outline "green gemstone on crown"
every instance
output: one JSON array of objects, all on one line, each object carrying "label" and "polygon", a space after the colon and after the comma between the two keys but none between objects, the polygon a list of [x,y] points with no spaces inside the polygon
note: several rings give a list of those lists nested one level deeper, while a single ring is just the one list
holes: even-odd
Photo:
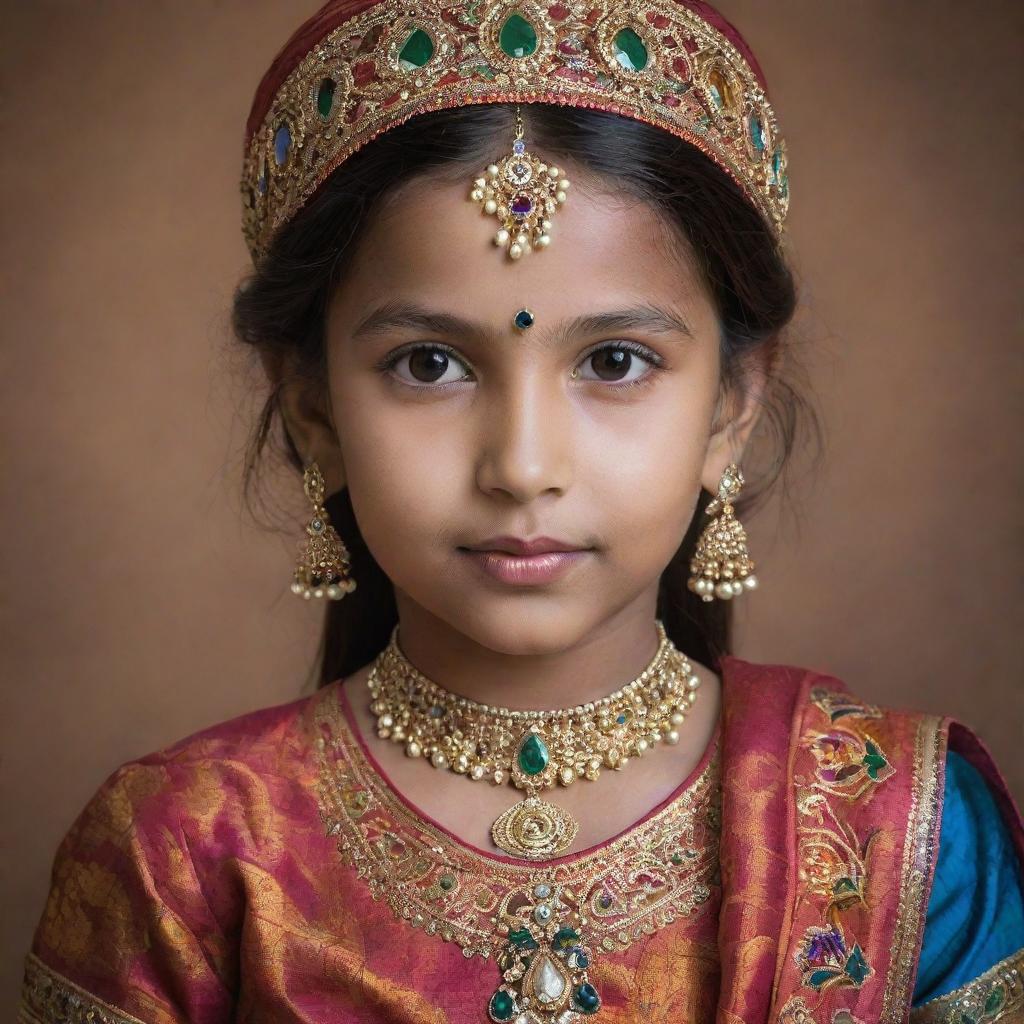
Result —
[{"label": "green gemstone on crown", "polygon": [[421,29],[416,28],[407,38],[399,54],[399,64],[403,69],[408,70],[422,67],[428,63],[434,52],[434,45],[429,35]]},{"label": "green gemstone on crown", "polygon": [[518,753],[518,764],[524,774],[528,776],[535,776],[543,772],[549,762],[550,756],[548,747],[538,734],[531,732],[526,735],[520,745]]},{"label": "green gemstone on crown", "polygon": [[333,106],[336,87],[336,82],[330,78],[326,78],[321,81],[317,94],[317,107],[319,115],[325,120],[330,116]]},{"label": "green gemstone on crown", "polygon": [[613,39],[612,47],[614,55],[619,64],[628,70],[637,71],[642,71],[647,65],[649,58],[648,52],[640,37],[633,29],[624,28],[617,33]]},{"label": "green gemstone on crown", "polygon": [[538,41],[536,32],[530,23],[519,14],[512,14],[503,24],[499,34],[499,46],[504,53],[513,58],[523,58],[532,55],[537,49]]}]

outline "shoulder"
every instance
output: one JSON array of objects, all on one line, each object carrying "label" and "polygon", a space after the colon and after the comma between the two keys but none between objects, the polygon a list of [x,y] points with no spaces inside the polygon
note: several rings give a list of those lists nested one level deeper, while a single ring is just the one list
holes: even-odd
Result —
[{"label": "shoulder", "polygon": [[244,714],[196,732],[150,754],[119,765],[95,790],[61,841],[53,861],[49,894],[28,955],[24,1000],[30,1007],[46,1007],[48,1000],[72,991],[125,1011],[125,1018],[170,1024],[186,1013],[188,1020],[225,1020],[237,982],[235,944],[252,876],[260,878],[287,855],[288,837],[320,820],[312,784],[315,762],[312,752],[317,710],[336,693],[333,685],[309,697]]},{"label": "shoulder", "polygon": [[1014,838],[998,803],[999,792],[966,757],[952,749],[947,751],[939,851],[929,901],[914,997],[915,1005],[930,1002],[970,985],[1011,960],[1019,971],[1024,965],[1024,884],[1021,861],[1015,847]]}]

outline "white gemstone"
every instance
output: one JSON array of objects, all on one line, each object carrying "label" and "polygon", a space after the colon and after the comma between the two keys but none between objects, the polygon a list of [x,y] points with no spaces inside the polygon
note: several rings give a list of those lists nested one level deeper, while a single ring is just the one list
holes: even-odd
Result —
[{"label": "white gemstone", "polygon": [[536,996],[542,1004],[556,1001],[563,995],[567,981],[548,955],[545,957],[533,978],[533,986]]},{"label": "white gemstone", "polygon": [[534,889],[534,896],[541,899],[545,899],[550,896],[551,890],[547,884],[543,883],[538,883]]}]

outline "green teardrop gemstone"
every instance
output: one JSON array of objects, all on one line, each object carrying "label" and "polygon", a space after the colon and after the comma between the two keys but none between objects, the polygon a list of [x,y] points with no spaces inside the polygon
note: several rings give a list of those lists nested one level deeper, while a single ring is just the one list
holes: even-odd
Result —
[{"label": "green teardrop gemstone", "polygon": [[327,119],[331,112],[333,105],[336,88],[336,83],[331,78],[324,78],[318,88],[317,99],[317,108],[319,113],[322,118]]},{"label": "green teardrop gemstone", "polygon": [[536,31],[520,14],[512,14],[504,23],[499,34],[499,45],[503,52],[514,58],[521,58],[528,57],[536,51],[538,43]]},{"label": "green teardrop gemstone", "polygon": [[399,54],[399,64],[403,69],[408,70],[422,67],[427,64],[434,52],[434,45],[429,35],[421,29],[417,28],[407,38]]},{"label": "green teardrop gemstone", "polygon": [[547,746],[538,734],[530,732],[526,736],[521,743],[518,753],[518,763],[523,773],[529,776],[534,776],[542,773],[548,764],[550,755]]},{"label": "green teardrop gemstone", "polygon": [[616,59],[624,68],[634,71],[641,71],[646,67],[649,58],[647,50],[640,37],[633,29],[625,28],[617,33],[613,40],[613,51]]}]

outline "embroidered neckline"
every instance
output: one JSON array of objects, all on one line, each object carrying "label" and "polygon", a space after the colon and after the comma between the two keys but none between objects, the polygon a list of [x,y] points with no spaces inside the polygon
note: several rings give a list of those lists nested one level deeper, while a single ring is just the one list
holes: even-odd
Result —
[{"label": "embroidered neckline", "polygon": [[683,783],[647,816],[604,843],[547,862],[521,862],[473,847],[422,814],[391,785],[345,714],[340,681],[323,690],[315,712],[315,751],[321,816],[330,836],[337,837],[340,855],[365,880],[375,899],[384,898],[396,916],[458,945],[465,955],[495,956],[508,941],[501,923],[514,908],[532,900],[536,887],[547,885],[559,892],[565,912],[585,921],[595,952],[623,949],[668,923],[696,913],[718,883],[718,839],[720,828],[720,721],[700,763]]}]

